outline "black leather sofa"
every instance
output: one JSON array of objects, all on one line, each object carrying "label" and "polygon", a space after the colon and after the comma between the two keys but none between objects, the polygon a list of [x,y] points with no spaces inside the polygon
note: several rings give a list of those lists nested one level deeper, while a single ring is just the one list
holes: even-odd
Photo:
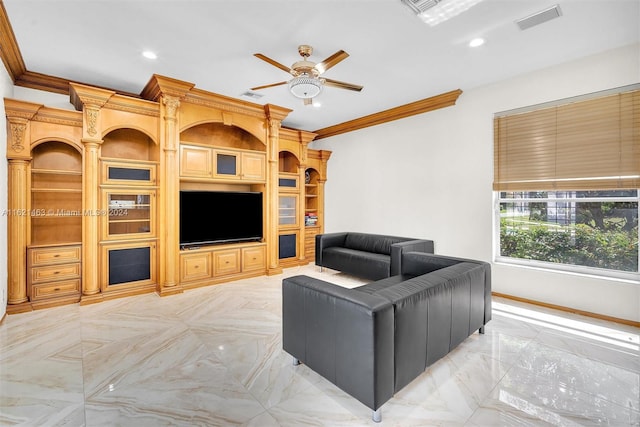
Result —
[{"label": "black leather sofa", "polygon": [[352,289],[346,288],[307,276],[294,276],[283,280],[283,349],[294,357],[294,365],[302,362],[371,409],[376,422],[381,420],[381,406],[396,393],[418,376],[429,366],[444,356],[477,330],[484,334],[484,326],[491,318],[491,265],[486,262],[415,252],[402,254],[402,268],[399,274]]},{"label": "black leather sofa", "polygon": [[315,260],[316,265],[328,268],[371,280],[376,280],[400,274],[401,267],[402,253],[412,251],[430,253],[434,253],[434,242],[430,240],[355,232],[341,232],[316,235]]}]

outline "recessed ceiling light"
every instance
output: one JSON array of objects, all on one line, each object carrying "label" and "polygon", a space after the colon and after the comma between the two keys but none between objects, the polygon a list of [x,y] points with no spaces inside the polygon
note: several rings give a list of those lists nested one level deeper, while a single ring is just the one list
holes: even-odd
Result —
[{"label": "recessed ceiling light", "polygon": [[157,55],[155,52],[146,50],[148,51],[142,51],[142,56],[143,56],[148,59],[157,59]]},{"label": "recessed ceiling light", "polygon": [[474,38],[469,42],[469,46],[472,47],[478,47],[484,44],[485,42],[486,41],[482,38]]}]

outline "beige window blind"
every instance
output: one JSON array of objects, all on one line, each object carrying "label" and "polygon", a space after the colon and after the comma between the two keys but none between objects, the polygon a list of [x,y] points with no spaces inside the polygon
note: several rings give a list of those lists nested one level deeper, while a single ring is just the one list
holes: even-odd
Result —
[{"label": "beige window blind", "polygon": [[494,120],[494,191],[552,190],[586,190],[624,188],[640,188],[640,90],[636,89],[614,94],[536,109],[532,111],[496,116]]}]

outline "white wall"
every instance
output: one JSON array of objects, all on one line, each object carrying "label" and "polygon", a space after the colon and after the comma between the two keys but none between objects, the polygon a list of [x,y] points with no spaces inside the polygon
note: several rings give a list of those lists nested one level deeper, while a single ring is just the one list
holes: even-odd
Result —
[{"label": "white wall", "polygon": [[[7,218],[6,211],[8,204],[7,193],[8,195],[8,171],[6,157],[7,137],[6,124],[6,120],[0,120],[0,152],[4,160],[0,160],[0,262],[0,319],[2,319],[6,312],[7,298],[8,289],[7,284],[8,280],[7,259]],[[4,66],[0,66],[0,111],[4,111],[4,98],[11,98],[13,95],[13,83],[9,75]]]},{"label": "white wall", "polygon": [[[455,106],[314,142],[312,147],[334,151],[328,163],[328,180],[326,184],[325,231],[359,231],[427,238],[435,240],[437,253],[493,261],[493,113],[640,82],[640,45],[633,45],[482,87],[464,91]],[[493,264],[493,291],[633,321],[640,321],[640,284]]]}]

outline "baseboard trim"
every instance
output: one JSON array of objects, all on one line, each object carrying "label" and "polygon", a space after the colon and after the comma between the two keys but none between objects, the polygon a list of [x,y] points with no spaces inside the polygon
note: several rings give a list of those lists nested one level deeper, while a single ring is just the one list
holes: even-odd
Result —
[{"label": "baseboard trim", "polygon": [[512,300],[525,303],[561,311],[593,318],[622,324],[640,328],[640,322],[595,313],[564,306],[546,303],[529,299],[496,292],[492,292],[493,296]]}]

